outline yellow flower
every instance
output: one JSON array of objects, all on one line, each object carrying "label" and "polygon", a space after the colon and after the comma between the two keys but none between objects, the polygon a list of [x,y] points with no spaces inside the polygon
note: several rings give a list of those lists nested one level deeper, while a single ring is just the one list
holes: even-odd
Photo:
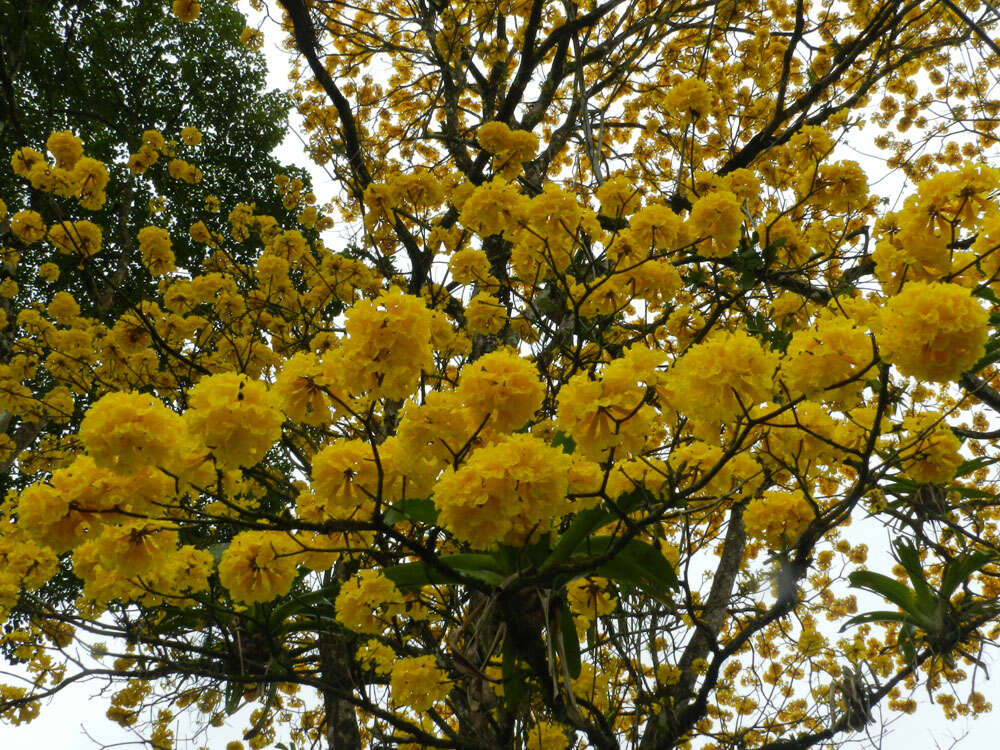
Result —
[{"label": "yellow flower", "polygon": [[463,369],[457,392],[458,397],[469,410],[477,426],[489,416],[488,426],[498,431],[505,432],[521,428],[532,418],[544,399],[545,389],[534,366],[511,349],[500,349],[485,355]]},{"label": "yellow flower", "polygon": [[298,547],[285,533],[276,531],[247,531],[237,535],[226,549],[219,564],[219,579],[235,600],[248,604],[270,601],[288,593],[296,576],[296,560],[294,553]]},{"label": "yellow flower", "polygon": [[101,250],[102,234],[100,227],[86,220],[71,222],[63,222],[50,226],[48,233],[48,239],[63,254],[77,254],[83,258],[88,258],[96,254]]},{"label": "yellow flower", "polygon": [[918,483],[942,483],[951,480],[963,459],[959,452],[961,442],[944,421],[939,412],[926,412],[906,418],[902,425],[908,436],[900,443],[899,453],[904,474]]},{"label": "yellow flower", "polygon": [[176,549],[178,542],[178,532],[170,523],[140,519],[128,519],[119,525],[107,526],[97,541],[100,551],[101,564],[105,569],[120,573],[130,578],[147,575],[158,568],[162,569],[167,559]]},{"label": "yellow flower", "polygon": [[683,121],[696,120],[711,113],[713,102],[713,96],[710,87],[703,81],[697,78],[687,78],[672,87],[666,94],[665,102],[668,110]]},{"label": "yellow flower", "polygon": [[52,133],[45,144],[47,148],[56,158],[58,168],[67,169],[72,169],[83,154],[82,140],[67,130]]},{"label": "yellow flower", "polygon": [[59,279],[60,270],[56,263],[48,262],[43,264],[39,268],[39,276],[48,283],[52,283]]},{"label": "yellow flower", "polygon": [[149,226],[140,230],[138,234],[139,250],[144,263],[152,275],[162,275],[175,270],[175,259],[169,234],[165,229]]},{"label": "yellow flower", "polygon": [[550,523],[571,510],[567,496],[570,459],[561,449],[554,448],[529,434],[516,434],[475,450],[461,468],[446,470],[434,490],[434,500],[440,511],[440,523],[453,532],[456,537],[480,548],[487,548],[500,541],[510,544],[521,544],[548,530]]},{"label": "yellow flower", "polygon": [[749,503],[744,513],[743,520],[748,535],[762,540],[775,550],[793,545],[798,538],[815,516],[813,509],[801,490],[788,491],[770,490],[764,492],[762,497]]},{"label": "yellow flower", "polygon": [[484,251],[466,248],[455,253],[450,260],[449,269],[454,280],[462,284],[470,284],[475,281],[482,281],[490,276],[490,263]]},{"label": "yellow flower", "polygon": [[174,0],[172,7],[173,14],[182,22],[189,23],[195,20],[200,15],[201,9],[200,3],[196,0]]},{"label": "yellow flower", "polygon": [[688,349],[668,374],[666,393],[668,401],[678,411],[696,420],[711,423],[725,423],[739,416],[759,403],[770,399],[773,388],[773,375],[777,362],[775,354],[765,350],[759,342],[742,332],[732,333],[720,331],[710,335],[705,341]]},{"label": "yellow flower", "polygon": [[347,338],[342,347],[345,382],[353,393],[370,391],[376,396],[394,399],[405,399],[417,386],[421,372],[433,370],[431,339],[432,313],[421,298],[405,294],[396,286],[373,301],[363,300],[354,305],[347,313],[345,327]]},{"label": "yellow flower", "polygon": [[393,663],[390,684],[393,705],[404,707],[408,707],[417,712],[426,712],[436,703],[446,698],[453,685],[445,673],[437,666],[434,655],[401,658]]},{"label": "yellow flower", "polygon": [[46,231],[44,223],[40,214],[30,210],[24,210],[16,213],[10,218],[10,228],[15,237],[23,243],[29,245],[45,237]]},{"label": "yellow flower", "polygon": [[28,147],[21,147],[14,152],[11,158],[11,166],[14,172],[19,176],[23,178],[28,178],[29,174],[36,164],[45,163],[45,157],[40,153]]},{"label": "yellow flower", "polygon": [[829,401],[849,401],[857,398],[864,385],[859,376],[876,357],[870,336],[847,318],[833,317],[821,320],[814,326],[794,333],[781,366],[781,376],[793,396],[803,395]]},{"label": "yellow flower", "polygon": [[125,474],[134,472],[143,466],[164,464],[171,459],[184,431],[183,419],[152,396],[136,393],[115,392],[106,394],[89,409],[80,425],[80,438],[98,466]]},{"label": "yellow flower", "polygon": [[180,131],[181,138],[187,146],[197,146],[202,141],[202,133],[196,128],[192,126],[187,126]]},{"label": "yellow flower", "polygon": [[628,454],[640,450],[654,430],[652,425],[657,416],[652,407],[644,404],[648,387],[655,385],[660,380],[655,368],[665,359],[662,353],[640,347],[632,347],[625,356],[609,364],[599,380],[593,380],[585,373],[576,374],[560,390],[557,417],[557,424],[573,438],[583,456],[602,461],[611,447],[618,447]]},{"label": "yellow flower", "polygon": [[465,315],[469,331],[484,335],[490,335],[498,333],[503,327],[507,320],[507,311],[498,299],[488,294],[480,293],[472,298],[466,308]]},{"label": "yellow flower", "polygon": [[508,183],[501,178],[495,178],[493,181],[477,186],[463,203],[459,217],[462,225],[484,238],[493,235],[513,232],[520,228],[529,200],[519,193],[515,185]]},{"label": "yellow flower", "polygon": [[250,379],[244,375],[230,372],[204,377],[190,392],[188,401],[191,408],[183,415],[191,432],[209,448],[219,463],[228,467],[251,466],[257,463],[281,436],[282,416],[276,399],[267,389],[264,383]]},{"label": "yellow flower", "polygon": [[376,463],[372,446],[363,440],[340,440],[318,451],[312,460],[312,487],[316,497],[313,511],[322,510],[323,514],[309,519],[320,523],[329,519],[359,519],[371,514],[379,489],[379,467]]},{"label": "yellow flower", "polygon": [[700,254],[710,258],[721,258],[729,255],[738,248],[741,237],[741,229],[744,218],[739,201],[733,193],[725,190],[719,190],[701,197],[694,203],[688,221],[690,235],[697,239],[709,238],[707,246],[699,242],[698,247]]},{"label": "yellow flower", "polygon": [[984,355],[988,334],[988,313],[971,294],[970,290],[954,284],[917,282],[907,284],[899,294],[889,299],[882,311],[876,337],[882,357],[896,366],[902,375],[937,382],[948,382],[956,379]]},{"label": "yellow flower", "polygon": [[402,595],[392,582],[373,569],[367,569],[361,571],[354,577],[343,583],[335,602],[337,620],[350,629],[359,632],[377,634],[390,624],[391,618],[404,612],[405,603]]}]

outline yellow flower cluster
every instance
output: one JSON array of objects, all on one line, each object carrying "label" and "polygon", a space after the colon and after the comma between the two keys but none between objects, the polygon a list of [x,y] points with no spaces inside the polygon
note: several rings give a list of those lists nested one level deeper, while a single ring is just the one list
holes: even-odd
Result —
[{"label": "yellow flower cluster", "polygon": [[780,549],[793,545],[798,538],[815,516],[813,509],[801,490],[786,491],[776,490],[764,491],[761,498],[750,501],[744,512],[743,519],[748,536],[763,540],[771,549]]},{"label": "yellow flower cluster", "polygon": [[708,245],[698,242],[698,252],[708,258],[720,258],[732,254],[739,246],[744,218],[738,198],[731,191],[717,190],[698,199],[692,207],[688,222],[690,235],[697,240],[709,239]]},{"label": "yellow flower cluster", "polygon": [[522,164],[532,159],[538,148],[538,136],[528,131],[519,130],[513,131],[504,123],[493,121],[481,126],[476,136],[483,149],[494,155],[496,159],[495,167],[497,172],[507,179],[513,179],[520,172]]},{"label": "yellow flower cluster", "polygon": [[200,144],[202,140],[202,133],[196,128],[192,126],[187,126],[181,130],[180,135],[185,144],[192,147]]},{"label": "yellow flower cluster", "polygon": [[714,499],[728,496],[743,497],[752,493],[759,485],[762,478],[761,466],[745,451],[727,458],[721,447],[698,440],[692,440],[672,450],[668,460],[669,467],[675,474],[677,485],[686,491],[699,486],[693,497],[701,499]]},{"label": "yellow flower cluster", "polygon": [[566,595],[567,601],[574,612],[589,621],[613,612],[617,605],[617,600],[609,591],[609,581],[604,578],[595,576],[575,580],[566,585]]},{"label": "yellow flower cluster", "polygon": [[624,175],[619,174],[608,177],[596,191],[595,196],[601,205],[600,214],[614,218],[621,218],[629,215],[639,208],[641,201],[641,195],[638,188],[633,181]]},{"label": "yellow flower cluster", "polygon": [[78,456],[68,467],[53,470],[49,484],[34,484],[26,488],[18,498],[17,513],[19,524],[30,538],[60,553],[73,548],[86,538],[88,531],[95,532],[103,523],[113,520],[115,512],[143,513],[155,502],[162,502],[174,496],[174,480],[161,471],[148,468],[127,476],[98,467],[90,456]]},{"label": "yellow flower cluster", "polygon": [[30,210],[23,210],[12,215],[10,219],[10,228],[15,237],[25,245],[29,245],[44,238],[46,233],[45,225],[40,214]]},{"label": "yellow flower cluster", "polygon": [[58,559],[53,551],[27,538],[14,527],[4,527],[0,537],[0,615],[5,617],[9,611],[17,602],[20,589],[36,590],[52,577],[60,569]]},{"label": "yellow flower cluster", "polygon": [[467,408],[477,426],[488,418],[487,425],[500,432],[509,432],[523,427],[534,415],[541,405],[545,395],[545,388],[532,364],[519,356],[514,350],[505,348],[487,354],[462,370],[457,396]]},{"label": "yellow flower cluster", "polygon": [[503,304],[494,296],[480,292],[472,298],[466,307],[465,316],[469,331],[475,334],[486,335],[497,334],[507,321],[507,311]]},{"label": "yellow flower cluster", "polygon": [[168,163],[168,173],[171,178],[193,184],[200,182],[203,176],[201,170],[195,166],[183,160],[175,158]]},{"label": "yellow flower cluster", "polygon": [[701,118],[711,114],[713,106],[713,97],[712,90],[706,82],[696,78],[686,78],[669,89],[665,96],[665,104],[668,111],[684,122]]},{"label": "yellow flower cluster", "polygon": [[905,418],[903,422],[906,438],[901,441],[899,451],[903,472],[910,478],[919,483],[942,483],[951,480],[963,459],[959,452],[961,442],[944,421],[941,414],[937,412],[925,412]]},{"label": "yellow flower cluster", "polygon": [[431,340],[433,314],[421,298],[404,294],[399,288],[394,287],[373,301],[363,300],[354,305],[347,313],[345,327],[347,337],[342,346],[345,382],[352,393],[370,392],[377,397],[403,399],[410,395],[417,385],[422,371],[430,371],[433,367]]},{"label": "yellow flower cluster", "polygon": [[82,141],[68,130],[51,133],[46,146],[56,159],[55,165],[48,163],[43,155],[32,149],[25,147],[16,150],[11,160],[12,168],[17,175],[29,181],[34,189],[54,194],[66,198],[76,198],[83,209],[90,210],[100,210],[106,201],[105,189],[109,180],[109,174],[103,162],[83,156]]},{"label": "yellow flower cluster", "polygon": [[440,523],[459,539],[479,548],[487,548],[498,542],[521,544],[548,530],[550,523],[572,509],[567,496],[570,459],[561,449],[552,447],[532,435],[523,433],[509,436],[495,443],[475,450],[464,464],[457,469],[449,469],[443,474],[434,490],[434,501],[440,511]]},{"label": "yellow flower cluster", "polygon": [[280,437],[283,419],[276,397],[269,392],[265,384],[234,372],[228,372],[202,378],[190,391],[188,401],[190,408],[184,413],[184,419],[191,434],[209,448],[219,464],[226,467],[254,466]]},{"label": "yellow flower cluster", "polygon": [[499,177],[475,188],[462,205],[459,217],[461,224],[483,238],[494,235],[515,233],[521,226],[527,205],[528,199],[521,195],[516,186]]},{"label": "yellow flower cluster", "polygon": [[48,239],[61,253],[69,255],[76,253],[82,258],[89,258],[101,251],[102,235],[101,228],[86,219],[80,221],[65,221],[52,225],[48,232]]},{"label": "yellow flower cluster", "polygon": [[869,335],[846,317],[830,316],[823,318],[810,328],[796,331],[792,337],[781,365],[781,379],[795,398],[800,395],[840,403],[846,403],[857,397],[863,387],[860,375],[875,359],[874,347]]},{"label": "yellow flower cluster", "polygon": [[773,390],[773,376],[778,363],[776,355],[768,351],[755,339],[742,332],[715,332],[703,342],[690,347],[667,375],[665,390],[668,402],[679,412],[697,421],[715,424],[729,422],[758,404],[771,398]]},{"label": "yellow flower cluster", "polygon": [[653,432],[657,415],[653,407],[645,402],[648,389],[659,382],[660,374],[655,370],[665,359],[663,353],[635,345],[624,356],[612,362],[606,367],[599,380],[593,380],[585,373],[576,374],[564,385],[559,394],[557,424],[573,438],[583,456],[600,460],[606,458],[608,449],[618,448],[627,453],[639,452]]},{"label": "yellow flower cluster", "polygon": [[175,257],[173,252],[169,233],[165,229],[149,226],[140,230],[138,234],[139,251],[144,264],[152,275],[157,276],[175,271]]},{"label": "yellow flower cluster", "polygon": [[105,395],[88,410],[81,424],[79,435],[89,454],[98,466],[126,474],[134,472],[144,466],[167,464],[173,456],[185,428],[183,419],[152,396],[138,393],[114,392]]},{"label": "yellow flower cluster", "polygon": [[881,312],[876,338],[882,358],[894,364],[901,374],[935,382],[948,382],[956,379],[984,355],[988,331],[988,314],[968,289],[955,284],[917,282],[906,285],[900,293],[889,300]]},{"label": "yellow flower cluster", "polygon": [[298,546],[285,533],[274,531],[246,531],[235,536],[225,551],[218,567],[220,581],[229,591],[233,599],[248,604],[268,601],[288,593],[296,576],[296,563],[295,552]]},{"label": "yellow flower cluster", "polygon": [[350,629],[361,633],[380,634],[390,623],[391,619],[404,611],[405,602],[401,593],[395,586],[392,581],[373,569],[361,570],[357,575],[343,583],[335,601],[336,614],[337,620]]},{"label": "yellow flower cluster", "polygon": [[136,174],[144,174],[150,166],[156,163],[162,154],[169,154],[171,150],[160,131],[150,129],[143,132],[142,139],[142,144],[138,152],[131,155],[128,162],[129,170]]},{"label": "yellow flower cluster", "polygon": [[360,519],[370,514],[379,491],[379,473],[381,468],[384,482],[386,467],[381,465],[385,458],[376,463],[373,447],[363,440],[342,440],[334,443],[317,452],[312,461],[312,485],[315,496],[306,513],[310,521],[321,522],[330,519]]},{"label": "yellow flower cluster", "polygon": [[452,685],[445,672],[439,668],[433,655],[400,658],[393,663],[390,681],[390,687],[393,704],[399,707],[407,707],[417,712],[426,712],[436,703],[446,698],[451,689]]},{"label": "yellow flower cluster", "polygon": [[172,7],[172,12],[181,22],[189,23],[197,19],[201,11],[200,3],[196,0],[174,0]]}]

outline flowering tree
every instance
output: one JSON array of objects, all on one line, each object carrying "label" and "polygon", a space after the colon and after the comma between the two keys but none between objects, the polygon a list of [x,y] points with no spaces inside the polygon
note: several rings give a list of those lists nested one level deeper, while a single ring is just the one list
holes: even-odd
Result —
[{"label": "flowering tree", "polygon": [[[282,1],[283,26],[301,62],[294,90],[314,158],[336,175],[341,192],[320,208],[290,179],[276,183],[298,216],[282,220],[227,194],[180,230],[169,206],[126,233],[128,275],[145,280],[148,294],[132,299],[106,263],[107,226],[81,216],[133,182],[156,192],[157,168],[179,196],[198,182],[197,131],[148,129],[115,171],[67,129],[17,146],[9,162],[22,188],[4,207],[3,333],[11,355],[0,371],[7,460],[32,481],[2,504],[0,607],[23,615],[4,638],[33,679],[0,687],[1,716],[15,725],[36,717],[46,697],[83,678],[115,684],[107,714],[157,748],[173,747],[179,711],[218,725],[243,705],[255,705],[242,739],[261,748],[288,734],[296,746],[492,748],[806,748],[878,729],[925,687],[949,718],[989,709],[965,681],[1000,631],[997,505],[994,489],[997,336],[992,315],[1000,269],[1000,172],[986,163],[997,142],[998,16],[988,3],[926,0],[841,3],[646,0],[369,3]],[[869,190],[867,172],[837,148],[874,125],[887,130],[874,143],[908,179],[907,200],[892,212]],[[41,303],[18,285],[41,274],[56,256],[79,283]],[[62,424],[79,408],[83,419],[28,443],[8,436],[41,420]],[[122,310],[112,321],[89,314],[90,296],[110,285]],[[210,23],[196,0],[175,0],[176,23]],[[39,593],[56,576],[79,583],[72,602]],[[178,265],[174,247],[184,241],[203,249],[201,267]],[[335,222],[357,235],[335,249],[316,230]],[[871,558],[863,539],[888,542]]]}]

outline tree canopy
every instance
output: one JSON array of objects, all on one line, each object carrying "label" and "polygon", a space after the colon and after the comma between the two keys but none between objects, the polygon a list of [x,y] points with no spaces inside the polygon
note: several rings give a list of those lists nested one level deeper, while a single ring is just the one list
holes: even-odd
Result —
[{"label": "tree canopy", "polygon": [[[309,156],[336,178],[336,194],[321,206],[304,179],[269,156],[284,130],[282,98],[263,93],[259,35],[224,1],[15,3],[4,15],[3,92],[0,315],[0,452],[11,479],[0,510],[0,607],[6,618],[4,649],[31,678],[0,685],[0,720],[17,725],[43,714],[46,698],[83,679],[110,681],[107,714],[154,749],[178,747],[181,714],[212,727],[248,705],[253,713],[230,747],[361,748],[815,748],[878,734],[926,692],[946,718],[983,714],[991,707],[976,685],[1000,633],[1000,533],[995,464],[1000,460],[1000,201],[997,7],[978,0],[508,0],[258,1],[296,61],[289,94],[302,119]],[[907,185],[901,203],[878,195],[874,180],[894,170]]]}]

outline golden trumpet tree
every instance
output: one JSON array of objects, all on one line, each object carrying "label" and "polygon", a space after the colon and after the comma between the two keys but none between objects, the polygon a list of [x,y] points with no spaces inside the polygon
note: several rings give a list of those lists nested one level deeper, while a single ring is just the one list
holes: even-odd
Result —
[{"label": "golden trumpet tree", "polygon": [[[0,403],[7,431],[84,410],[78,426],[3,445],[10,465],[33,476],[2,503],[0,606],[12,615],[4,642],[32,678],[0,687],[0,717],[15,724],[34,719],[47,696],[88,677],[114,682],[107,714],[157,748],[174,747],[181,712],[217,726],[242,706],[255,706],[241,740],[251,746],[505,748],[807,748],[833,745],[913,710],[922,687],[949,717],[987,712],[987,699],[968,685],[1000,631],[1000,540],[996,488],[1000,283],[1000,171],[989,164],[997,149],[998,9],[978,0],[665,0],[282,1],[270,6],[299,62],[292,87],[312,156],[337,179],[331,203],[317,207],[291,179],[275,178],[297,220],[285,222],[224,194],[182,233],[157,212],[114,243],[150,293],[136,300],[121,284],[116,320],[95,319],[79,298],[109,285],[106,228],[79,215],[123,187],[70,129],[18,147],[8,161],[30,200],[4,204],[3,334],[12,354],[0,368]],[[163,170],[179,189],[198,190],[197,132],[148,130],[123,162],[136,182]],[[865,138],[906,181],[906,200],[892,209],[873,190],[874,168],[842,157]],[[41,303],[19,290],[19,279],[45,277],[50,256],[68,258],[81,283]],[[182,240],[205,249],[200,267],[177,265],[172,246]],[[198,1],[172,2],[177,23],[207,23]],[[349,242],[318,233],[332,223]]]}]

